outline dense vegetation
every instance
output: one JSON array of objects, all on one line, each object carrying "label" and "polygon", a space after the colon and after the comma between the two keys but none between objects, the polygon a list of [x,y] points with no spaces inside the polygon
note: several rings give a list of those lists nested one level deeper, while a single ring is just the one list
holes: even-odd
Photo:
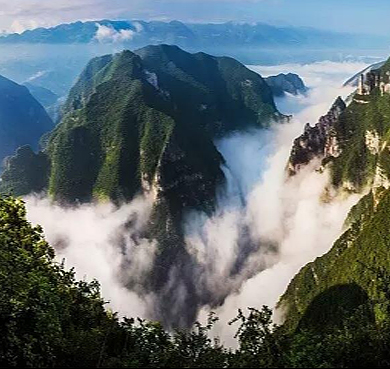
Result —
[{"label": "dense vegetation", "polygon": [[293,280],[281,300],[280,305],[286,312],[286,320],[285,327],[292,331],[308,324],[320,327],[329,327],[364,307],[365,324],[387,325],[388,314],[387,297],[376,271],[380,269],[382,274],[390,269],[390,212],[390,164],[390,93],[381,91],[389,82],[390,62],[386,62],[375,74],[377,79],[376,87],[372,88],[369,94],[355,94],[352,102],[333,125],[332,130],[337,140],[339,155],[326,157],[323,162],[324,166],[330,169],[332,185],[341,191],[354,192],[365,194],[356,206],[352,208],[345,223],[345,231],[328,253],[305,266]]},{"label": "dense vegetation", "polygon": [[[193,206],[205,209],[214,201],[216,187],[224,178],[220,169],[223,159],[212,142],[216,137],[251,126],[264,127],[281,118],[276,109],[270,88],[260,76],[232,58],[215,57],[202,53],[190,54],[174,46],[161,45],[143,48],[135,52],[126,51],[93,59],[87,66],[71,91],[63,109],[64,119],[45,140],[45,149],[41,155],[46,155],[50,170],[48,176],[46,170],[36,172],[34,181],[46,181],[46,188],[53,197],[66,202],[100,200],[128,200],[146,187],[155,186],[161,188],[164,197],[180,207]],[[22,177],[20,168],[14,168],[23,160],[11,160],[1,185],[7,189],[14,187],[14,195],[24,195],[35,190],[30,177]],[[13,184],[22,180],[26,182],[25,189]],[[28,162],[36,161],[31,157]]]},{"label": "dense vegetation", "polygon": [[210,331],[217,318],[211,314],[205,327],[196,323],[191,330],[167,332],[160,323],[129,318],[119,319],[117,314],[105,309],[105,304],[99,292],[99,283],[95,282],[76,281],[73,270],[68,271],[54,261],[54,251],[43,238],[40,226],[33,227],[25,218],[25,208],[22,201],[11,197],[0,198],[0,367],[179,367],[192,368],[307,367],[385,367],[390,365],[390,328],[389,324],[390,303],[389,276],[384,269],[371,270],[380,282],[383,317],[380,323],[368,319],[374,306],[372,302],[365,300],[358,310],[340,316],[338,323],[324,329],[316,322],[302,320],[301,326],[292,333],[283,328],[272,325],[270,310],[264,306],[262,310],[249,309],[247,315],[240,311],[238,315],[230,324],[237,324],[238,349],[227,349],[219,340],[210,338]]},{"label": "dense vegetation", "polygon": [[96,58],[90,61],[69,94],[63,110],[63,119],[49,135],[42,138],[44,150],[36,155],[27,148],[20,149],[8,161],[0,182],[0,193],[19,195],[45,191],[55,200],[62,203],[104,202],[110,200],[117,203],[131,200],[140,193],[152,193],[155,201],[150,219],[143,232],[143,237],[157,241],[159,252],[150,275],[145,280],[148,289],[157,295],[164,315],[160,320],[176,322],[176,314],[168,307],[174,291],[166,286],[173,268],[187,290],[180,315],[187,325],[193,324],[199,304],[206,304],[203,292],[195,288],[194,283],[196,262],[184,246],[183,226],[183,213],[192,210],[199,210],[210,214],[214,210],[217,190],[225,179],[221,166],[225,161],[214,144],[214,140],[230,133],[252,127],[262,128],[284,119],[275,106],[271,90],[262,77],[235,60],[227,57],[216,57],[202,53],[190,54],[175,46],[161,45],[147,47],[134,52],[128,51]]}]

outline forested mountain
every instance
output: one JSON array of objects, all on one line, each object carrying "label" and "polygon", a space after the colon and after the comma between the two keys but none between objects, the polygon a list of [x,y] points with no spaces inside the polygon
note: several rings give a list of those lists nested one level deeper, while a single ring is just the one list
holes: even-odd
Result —
[{"label": "forested mountain", "polygon": [[295,141],[289,164],[290,174],[295,174],[313,158],[321,159],[321,170],[328,169],[331,174],[331,185],[340,193],[360,193],[362,197],[358,204],[352,208],[345,223],[345,232],[334,244],[329,252],[303,268],[290,284],[280,303],[286,313],[286,325],[292,329],[326,329],[333,325],[341,324],[348,317],[359,311],[367,321],[373,321],[379,325],[388,324],[388,307],[387,276],[390,265],[389,241],[390,157],[389,145],[390,119],[390,64],[388,60],[382,67],[370,71],[361,76],[362,82],[348,107],[339,98],[327,116],[323,117],[315,127],[307,126],[303,135]]},{"label": "forested mountain", "polygon": [[[66,204],[113,201],[118,204],[133,199],[137,194],[144,193],[153,197],[153,210],[148,226],[143,231],[148,239],[156,241],[160,250],[151,276],[145,280],[146,288],[157,292],[165,317],[159,317],[169,324],[182,318],[182,325],[192,323],[202,299],[194,287],[196,264],[184,246],[183,217],[189,210],[199,210],[211,215],[215,207],[217,190],[226,182],[221,167],[225,161],[213,141],[230,133],[251,128],[266,128],[285,119],[276,109],[271,90],[262,77],[231,58],[215,57],[202,53],[190,54],[174,46],[161,45],[147,47],[134,52],[126,51],[93,59],[88,65],[71,91],[63,109],[63,120],[45,140],[45,149],[36,155],[27,147],[20,148],[15,156],[10,158],[2,176],[1,187],[3,192],[24,195],[33,192],[48,191],[53,200]],[[188,291],[178,314],[168,308],[173,291],[166,288],[173,267]]]},{"label": "forested mountain", "polygon": [[[64,119],[49,137],[44,151],[51,163],[51,173],[47,187],[54,198],[66,201],[89,201],[93,199],[105,199],[120,200],[130,199],[144,188],[161,188],[159,196],[163,191],[165,196],[172,192],[179,201],[180,206],[200,206],[211,205],[216,184],[223,179],[220,164],[224,161],[213,144],[213,140],[230,132],[251,127],[266,127],[282,118],[275,108],[270,88],[261,77],[231,58],[216,58],[203,53],[189,54],[176,47],[163,45],[147,47],[136,52],[125,51],[119,54],[100,57],[90,62],[71,91],[64,107]],[[197,191],[196,201],[191,195],[191,191]],[[13,187],[16,194],[26,194]]]}]

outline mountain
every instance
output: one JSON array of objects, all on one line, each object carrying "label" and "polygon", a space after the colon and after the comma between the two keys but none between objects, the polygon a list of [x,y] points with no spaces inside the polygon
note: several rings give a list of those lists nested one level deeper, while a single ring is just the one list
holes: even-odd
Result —
[{"label": "mountain", "polygon": [[307,88],[304,83],[302,79],[296,74],[291,73],[285,74],[281,73],[277,75],[265,78],[266,82],[270,86],[273,93],[275,97],[283,96],[287,93],[294,95],[303,94],[307,92]]},{"label": "mountain", "polygon": [[[222,161],[212,142],[213,139],[232,131],[250,126],[263,126],[268,119],[277,118],[277,114],[270,90],[262,78],[233,59],[227,58],[215,58],[203,53],[189,54],[176,47],[163,45],[141,49],[134,53],[127,51],[114,56],[108,55],[91,61],[70,93],[64,108],[65,118],[52,134],[46,151],[52,159],[52,173],[49,186],[50,193],[57,199],[89,201],[93,198],[130,199],[145,186],[162,186],[178,194],[182,191],[178,183],[182,182],[184,191],[180,196],[183,203],[190,204],[199,200],[200,190],[196,198],[187,195],[195,188],[215,188],[214,182],[220,175],[219,167]],[[85,161],[76,163],[75,157],[83,157]],[[181,169],[179,164],[184,157],[185,164]],[[155,180],[168,181],[165,186]],[[85,178],[85,171],[90,172],[90,178]],[[207,193],[205,198],[214,198]],[[168,167],[165,177],[165,163]]]},{"label": "mountain", "polygon": [[78,22],[67,24],[63,24],[50,28],[39,28],[32,30],[28,30],[20,34],[11,34],[0,38],[0,43],[6,44],[27,43],[65,44],[99,42],[105,43],[114,42],[123,42],[141,46],[149,44],[160,44],[164,43],[173,44],[186,48],[193,47],[199,48],[212,47],[230,47],[235,46],[241,48],[256,46],[269,47],[288,46],[295,47],[316,47],[320,42],[322,47],[350,46],[355,47],[363,46],[373,48],[380,46],[388,46],[389,39],[385,37],[347,34],[302,27],[279,27],[261,23],[248,24],[231,22],[214,24],[194,24],[177,21],[166,22],[156,21],[147,22],[138,20],[126,21],[99,20],[99,21]]},{"label": "mountain", "polygon": [[30,83],[31,82],[25,82],[23,85],[27,87],[30,92],[38,102],[40,102],[47,112],[52,120],[56,123],[59,119],[60,113],[61,100],[59,96],[50,90],[44,87]]},{"label": "mountain", "polygon": [[10,79],[20,83],[28,82],[49,89],[62,98],[66,97],[86,63],[94,57],[112,53],[127,49],[134,50],[150,45],[167,44],[176,45],[192,53],[201,51],[217,56],[230,56],[247,65],[271,65],[293,63],[311,63],[320,60],[331,60],[338,61],[342,58],[355,61],[361,59],[361,55],[367,55],[367,49],[372,56],[363,59],[370,63],[386,51],[390,42],[388,37],[346,34],[299,27],[278,27],[260,23],[245,24],[232,22],[217,24],[193,24],[176,21],[169,22],[121,21],[99,20],[94,21],[63,24],[50,28],[41,28],[0,37],[0,48],[6,57],[0,59],[0,73]]},{"label": "mountain", "polygon": [[314,127],[306,127],[304,134],[295,141],[288,167],[295,173],[313,157],[319,158],[321,168],[330,169],[332,189],[340,193],[358,193],[363,197],[351,210],[345,222],[345,231],[334,244],[330,251],[304,267],[294,278],[280,301],[279,305],[285,313],[285,326],[292,330],[312,329],[322,331],[332,326],[340,327],[342,323],[354,316],[359,317],[361,326],[373,319],[379,325],[386,324],[388,314],[387,293],[390,258],[389,240],[390,176],[390,59],[380,69],[373,69],[363,75],[364,83],[356,92],[348,108],[338,99],[328,115]]},{"label": "mountain", "polygon": [[346,103],[339,97],[334,103],[329,111],[325,116],[321,117],[318,123],[312,128],[309,123],[306,124],[303,134],[294,140],[288,164],[288,170],[290,175],[294,175],[304,166],[316,158],[333,157],[337,157],[339,148],[336,142],[337,142],[336,134],[338,129],[339,119],[341,115],[346,109]]},{"label": "mountain", "polygon": [[7,156],[10,155],[20,146],[29,144],[35,150],[37,149],[40,137],[53,128],[53,123],[43,107],[30,93],[27,88],[16,83],[0,75],[0,162]]},{"label": "mountain", "polygon": [[[190,325],[195,317],[200,304],[212,300],[213,295],[200,296],[194,285],[196,277],[196,261],[186,252],[182,227],[183,217],[189,210],[199,210],[210,214],[214,210],[217,189],[226,181],[221,169],[224,159],[214,144],[214,140],[227,134],[252,127],[265,128],[276,122],[281,122],[285,119],[276,109],[271,90],[263,78],[235,60],[227,57],[215,57],[202,53],[190,54],[175,46],[147,46],[135,52],[126,51],[113,55],[107,55],[91,60],[72,89],[63,108],[63,120],[44,141],[45,151],[35,154],[27,148],[22,148],[7,161],[7,166],[2,176],[1,188],[19,195],[47,190],[54,200],[64,203],[73,203],[111,200],[118,203],[132,199],[140,193],[149,193],[154,203],[151,218],[142,236],[157,242],[159,250],[152,273],[145,281],[145,287],[157,296],[158,318],[168,324]],[[186,290],[178,312],[170,307],[176,285]],[[169,286],[169,279],[173,272],[182,282]],[[131,286],[140,281],[132,281],[130,276],[127,284]]]},{"label": "mountain", "polygon": [[48,108],[55,104],[59,98],[60,97],[50,90],[41,86],[32,84],[32,83],[27,82],[23,84],[23,85],[28,88],[28,89],[35,99],[43,106],[47,109]]}]

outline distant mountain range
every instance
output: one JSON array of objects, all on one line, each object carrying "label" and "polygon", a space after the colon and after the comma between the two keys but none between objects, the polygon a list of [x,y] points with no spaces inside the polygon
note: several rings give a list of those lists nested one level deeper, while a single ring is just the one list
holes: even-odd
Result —
[{"label": "distant mountain range", "polygon": [[167,22],[155,21],[122,21],[100,20],[98,21],[78,22],[67,24],[63,24],[50,28],[40,28],[26,31],[21,34],[11,34],[0,38],[0,43],[29,43],[66,44],[98,42],[103,43],[128,43],[140,47],[149,44],[173,44],[187,48],[218,47],[217,48],[235,46],[241,48],[254,46],[265,47],[291,46],[296,47],[317,47],[321,44],[321,48],[342,46],[365,47],[373,48],[388,45],[390,38],[386,37],[340,33],[302,27],[277,27],[262,23],[236,23],[232,22],[216,24],[193,24],[176,21]]},{"label": "distant mountain range", "polygon": [[277,27],[261,23],[251,24],[240,23],[202,24],[187,24],[177,21],[168,22],[122,21],[101,20],[58,25],[51,28],[39,28],[18,34],[0,36],[0,74],[21,84],[28,83],[48,89],[63,98],[67,95],[75,80],[89,60],[97,56],[114,53],[123,50],[136,50],[145,46],[163,44],[176,45],[185,50],[192,53],[201,51],[216,56],[230,56],[247,65],[272,65],[290,63],[309,63],[321,60],[362,60],[362,55],[371,55],[363,58],[365,62],[372,63],[384,57],[390,44],[390,36],[355,35],[298,27]]}]

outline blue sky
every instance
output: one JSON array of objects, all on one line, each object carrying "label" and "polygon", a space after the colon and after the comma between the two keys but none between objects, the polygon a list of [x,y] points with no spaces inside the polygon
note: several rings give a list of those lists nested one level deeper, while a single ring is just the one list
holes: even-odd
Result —
[{"label": "blue sky", "polygon": [[174,19],[193,22],[219,22],[228,21],[263,22],[280,25],[308,26],[341,31],[383,34],[390,33],[390,0],[238,0],[89,0],[0,0],[0,29],[19,31],[41,25],[45,26],[78,20],[88,20],[105,18],[116,19],[151,19],[170,20]]}]

